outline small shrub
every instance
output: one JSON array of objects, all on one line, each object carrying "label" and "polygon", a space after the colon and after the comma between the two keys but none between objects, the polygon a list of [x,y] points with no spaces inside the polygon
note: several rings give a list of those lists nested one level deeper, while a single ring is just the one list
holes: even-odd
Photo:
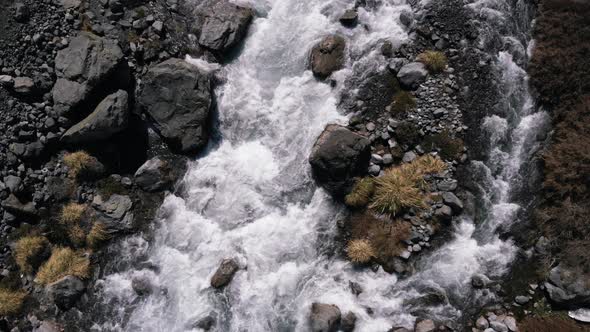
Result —
[{"label": "small shrub", "polygon": [[17,241],[15,249],[15,260],[21,271],[25,273],[31,273],[37,268],[43,258],[43,253],[48,250],[49,242],[44,236],[25,236]]},{"label": "small shrub", "polygon": [[43,265],[41,267],[38,272],[35,280],[39,283],[45,285],[49,284],[69,275],[75,276],[83,279],[88,277],[90,273],[90,262],[88,258],[83,256],[69,248],[55,248],[52,252],[52,254],[48,261]]},{"label": "small shrub", "polygon": [[26,294],[24,291],[20,290],[16,291],[5,289],[0,288],[0,316],[4,316],[17,314],[21,310]]},{"label": "small shrub", "polygon": [[68,153],[64,155],[63,160],[65,164],[69,169],[69,175],[73,178],[77,178],[79,174],[87,168],[95,159],[85,151],[76,151],[78,152]]},{"label": "small shrub", "polygon": [[399,142],[403,145],[410,146],[414,146],[418,142],[421,137],[419,132],[419,128],[410,122],[406,121],[402,121],[395,130],[395,136]]},{"label": "small shrub", "polygon": [[416,108],[416,100],[414,96],[410,92],[404,91],[399,91],[394,95],[392,104],[391,105],[391,111],[394,113],[400,113],[412,111]]},{"label": "small shrub", "polygon": [[94,249],[98,248],[100,244],[101,244],[110,238],[110,236],[104,224],[99,222],[95,222],[88,234],[86,238],[86,242],[90,248]]},{"label": "small shrub", "polygon": [[424,208],[426,196],[423,190],[425,186],[424,176],[430,174],[439,173],[446,168],[446,164],[439,159],[430,155],[426,155],[418,158],[410,163],[389,169],[384,172],[384,175],[375,179],[375,191],[369,207],[381,213],[393,216],[403,210],[412,208],[417,209]]},{"label": "small shrub", "polygon": [[60,217],[60,222],[67,224],[75,224],[79,223],[85,210],[86,210],[86,206],[82,204],[73,203],[69,203],[63,207]]},{"label": "small shrub", "polygon": [[447,64],[447,58],[444,53],[437,51],[433,51],[429,50],[422,53],[417,56],[417,61],[422,62],[427,67],[429,71],[433,73],[437,73],[441,72],[446,68]]},{"label": "small shrub", "polygon": [[348,242],[347,249],[347,253],[350,260],[355,263],[366,263],[370,261],[375,255],[374,251],[369,241],[365,239],[358,239],[356,240],[352,240]]},{"label": "small shrub", "polygon": [[446,160],[453,160],[459,158],[464,149],[464,143],[462,139],[458,138],[454,138],[447,132],[443,132],[427,136],[421,144],[422,147],[428,151],[438,151],[441,157]]},{"label": "small shrub", "polygon": [[369,177],[365,177],[357,180],[352,190],[345,198],[345,202],[348,206],[356,208],[361,208],[367,206],[373,194],[374,190],[374,185],[373,178]]}]

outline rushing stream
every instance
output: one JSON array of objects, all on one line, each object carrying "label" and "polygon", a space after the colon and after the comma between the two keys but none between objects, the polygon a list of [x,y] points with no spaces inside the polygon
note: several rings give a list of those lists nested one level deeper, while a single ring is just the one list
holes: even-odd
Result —
[{"label": "rushing stream", "polygon": [[[252,0],[243,2],[255,8],[257,14],[239,57],[216,72],[227,82],[217,88],[220,141],[202,158],[191,163],[183,181],[184,196],[169,195],[162,206],[154,241],[149,243],[137,236],[126,240],[121,251],[122,257],[144,256],[159,269],[134,269],[110,275],[101,282],[105,304],[117,306],[109,320],[94,327],[108,331],[190,331],[194,322],[208,315],[216,318],[215,331],[307,331],[307,319],[312,301],[337,304],[343,313],[351,311],[357,315],[357,331],[387,331],[393,324],[411,327],[415,317],[404,301],[420,296],[426,289],[444,293],[449,301],[429,310],[430,315],[449,320],[459,318],[464,305],[485,301],[483,294],[473,292],[469,285],[472,276],[477,273],[493,278],[504,274],[517,249],[510,241],[501,241],[495,233],[499,225],[515,222],[519,206],[511,202],[511,189],[520,182],[519,170],[534,149],[537,134],[545,121],[545,113],[536,113],[527,88],[526,73],[513,60],[514,53],[502,52],[495,56],[506,101],[502,106],[504,114],[492,115],[482,120],[482,128],[489,133],[491,151],[487,160],[471,162],[473,171],[481,174],[483,195],[480,199],[487,212],[486,220],[476,226],[466,214],[457,221],[454,239],[420,260],[416,274],[402,281],[383,271],[357,270],[343,259],[326,254],[336,233],[336,221],[343,210],[313,183],[307,157],[316,138],[328,123],[346,123],[347,118],[337,111],[339,88],[353,72],[351,64],[336,74],[337,88],[317,81],[306,67],[309,49],[328,33],[337,32],[347,36],[349,53],[360,55],[354,66],[377,67],[385,62],[375,46],[386,39],[397,45],[408,38],[399,21],[399,12],[410,7],[400,0],[385,0],[373,9],[359,9],[360,21],[368,24],[370,28],[345,29],[338,23],[337,16],[352,5],[352,0]],[[223,258],[235,257],[243,267],[223,292],[212,290],[209,280]],[[144,298],[138,298],[130,285],[133,278],[148,280],[158,290]],[[473,4],[474,9],[503,15],[495,1]],[[357,297],[350,292],[349,281],[359,282],[365,290]]]}]

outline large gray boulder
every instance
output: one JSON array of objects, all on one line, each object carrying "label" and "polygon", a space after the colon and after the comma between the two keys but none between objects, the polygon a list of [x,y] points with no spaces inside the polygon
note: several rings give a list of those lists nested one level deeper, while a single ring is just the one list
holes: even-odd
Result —
[{"label": "large gray boulder", "polygon": [[211,286],[218,289],[222,288],[229,284],[233,278],[235,274],[239,269],[239,264],[235,259],[231,258],[232,259],[224,259],[220,265],[211,279]]},{"label": "large gray boulder", "polygon": [[124,62],[123,52],[115,40],[106,39],[87,32],[81,32],[77,37],[73,38],[68,46],[58,52],[55,61],[55,68],[58,79],[52,91],[54,106],[61,114],[66,115],[74,108],[90,97],[94,89],[103,84],[106,79],[116,74],[116,72]]},{"label": "large gray boulder", "polygon": [[85,289],[85,285],[79,278],[72,276],[66,276],[46,286],[46,291],[49,297],[57,306],[63,310],[67,310],[73,306],[83,293]]},{"label": "large gray boulder", "polygon": [[14,194],[10,194],[1,204],[2,208],[11,213],[18,216],[25,218],[32,218],[37,217],[38,213],[33,202],[28,202],[24,203],[18,198]]},{"label": "large gray boulder", "polygon": [[133,225],[134,215],[132,211],[133,203],[128,195],[123,195],[113,194],[106,200],[100,195],[95,196],[92,205],[96,213],[96,220],[101,223],[106,227],[106,231],[111,234],[125,232],[127,232],[133,229]]},{"label": "large gray boulder", "polygon": [[135,173],[135,181],[138,186],[145,191],[153,192],[169,188],[174,183],[174,175],[171,167],[167,162],[157,157],[155,157],[145,162]]},{"label": "large gray boulder", "polygon": [[226,0],[211,0],[204,3],[197,11],[197,16],[201,25],[196,28],[199,32],[198,43],[208,49],[221,53],[226,52],[237,45],[245,36],[253,16],[253,11],[249,8],[238,6]]},{"label": "large gray boulder", "polygon": [[109,138],[113,135],[122,131],[127,128],[129,114],[128,109],[128,93],[122,90],[120,90],[115,93],[108,96],[99,104],[91,114],[84,119],[67,130],[61,138],[66,142],[78,144],[103,140]]},{"label": "large gray boulder", "polygon": [[405,88],[412,89],[417,89],[421,83],[425,81],[428,74],[428,70],[424,64],[420,62],[412,62],[405,65],[398,71],[397,76],[399,81]]},{"label": "large gray boulder", "polygon": [[326,78],[336,71],[342,68],[345,62],[345,52],[346,42],[343,37],[336,35],[329,35],[312,48],[310,59],[310,64],[313,74],[317,77],[322,79]]},{"label": "large gray boulder", "polygon": [[171,148],[177,152],[184,153],[191,153],[200,150],[207,144],[209,136],[208,123],[209,114],[212,103],[212,86],[210,76],[197,68],[180,59],[170,59],[151,68],[144,78],[143,87],[138,99],[139,104],[151,119],[154,127]]},{"label": "large gray boulder", "polygon": [[583,307],[586,308],[590,307],[590,286],[587,279],[582,276],[578,273],[562,266],[563,265],[559,265],[550,271],[547,282],[544,283],[550,300],[559,306],[570,309],[575,309]]},{"label": "large gray boulder", "polygon": [[365,137],[355,133],[344,127],[339,125],[332,124],[327,126],[314,144],[309,160],[312,167],[312,173],[317,182],[336,198],[341,199],[347,194],[354,182],[354,178],[366,174],[371,155],[370,152],[370,141]]},{"label": "large gray boulder", "polygon": [[319,303],[313,303],[311,307],[310,320],[310,328],[312,332],[336,332],[339,327],[341,319],[341,311],[336,305]]}]

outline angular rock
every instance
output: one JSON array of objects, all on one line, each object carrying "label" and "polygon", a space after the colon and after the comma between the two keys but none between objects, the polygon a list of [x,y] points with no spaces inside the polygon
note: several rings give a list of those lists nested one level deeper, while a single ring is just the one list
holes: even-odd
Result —
[{"label": "angular rock", "polygon": [[33,329],[33,332],[59,332],[63,331],[63,327],[62,329],[57,323],[49,321],[43,321],[39,326]]},{"label": "angular rock", "polygon": [[417,321],[414,328],[415,332],[430,332],[434,331],[436,327],[434,321],[430,320],[431,319],[427,319],[425,320],[421,320]]},{"label": "angular rock", "polygon": [[354,182],[354,177],[361,176],[366,174],[371,155],[370,150],[370,141],[366,138],[353,132],[342,126],[333,124],[327,126],[314,144],[309,160],[312,167],[312,172],[314,177],[318,183],[336,198],[341,199],[347,194]]},{"label": "angular rock", "polygon": [[29,18],[30,14],[29,9],[25,4],[21,2],[18,2],[14,5],[15,15],[14,17],[16,22],[22,23],[26,22]]},{"label": "angular rock", "polygon": [[434,215],[437,219],[444,221],[450,221],[452,218],[453,214],[452,210],[449,206],[445,205],[443,205],[443,206],[435,210]]},{"label": "angular rock", "polygon": [[319,303],[313,303],[311,307],[310,320],[310,328],[312,332],[336,332],[340,324],[341,318],[341,311],[336,305]]},{"label": "angular rock", "polygon": [[207,144],[209,136],[208,123],[207,123],[212,102],[211,80],[208,74],[202,72],[197,68],[180,59],[170,59],[150,69],[144,78],[144,85],[138,99],[139,104],[152,120],[155,128],[173,150],[183,153],[190,153],[198,151]]},{"label": "angular rock", "polygon": [[475,325],[477,329],[483,330],[487,329],[489,327],[489,323],[487,319],[485,317],[481,316],[476,320],[476,321]]},{"label": "angular rock", "polygon": [[551,301],[557,305],[569,309],[577,309],[582,307],[586,308],[590,307],[590,288],[586,279],[579,276],[579,274],[560,265],[558,265],[550,271],[547,282],[544,285]]},{"label": "angular rock", "polygon": [[403,10],[400,14],[400,21],[404,26],[409,27],[411,26],[414,20],[414,16],[412,11],[408,10]]},{"label": "angular rock", "polygon": [[135,181],[137,185],[145,191],[153,192],[169,188],[174,183],[174,176],[171,168],[168,162],[164,161],[157,157],[155,157],[145,162],[135,173]]},{"label": "angular rock", "polygon": [[424,64],[419,62],[413,62],[403,66],[397,73],[397,77],[399,81],[405,88],[412,89],[417,89],[419,85],[425,81],[428,74],[428,70]]},{"label": "angular rock", "polygon": [[47,293],[54,303],[62,310],[66,310],[72,307],[80,297],[83,293],[85,289],[85,285],[79,278],[72,276],[66,276],[55,282],[47,285],[46,290]]},{"label": "angular rock", "polygon": [[221,263],[219,267],[211,279],[211,286],[215,288],[220,289],[224,287],[230,283],[233,278],[235,274],[239,269],[239,265],[237,261],[233,259],[224,259]]},{"label": "angular rock", "polygon": [[508,332],[509,330],[507,326],[503,323],[499,321],[491,321],[490,324],[490,328],[497,332]]},{"label": "angular rock", "polygon": [[99,104],[91,114],[84,119],[67,130],[62,137],[63,142],[78,144],[99,141],[109,138],[113,135],[126,129],[128,122],[128,93],[122,90],[120,90],[115,93],[108,96]]},{"label": "angular rock", "polygon": [[111,234],[130,231],[133,227],[133,222],[134,216],[132,210],[133,203],[128,196],[124,195],[113,194],[105,202],[101,195],[95,195],[92,205],[96,212],[97,220],[104,224],[106,227],[107,232]]},{"label": "angular rock", "polygon": [[321,79],[327,78],[329,76],[334,72],[342,68],[345,62],[345,50],[346,42],[343,37],[336,35],[331,35],[326,37],[319,43],[313,47],[310,57],[310,64],[313,74],[317,77]]},{"label": "angular rock", "polygon": [[253,11],[249,8],[238,6],[226,0],[209,0],[198,11],[197,15],[202,23],[201,27],[198,27],[199,31],[198,43],[207,48],[221,53],[225,53],[237,45],[245,36],[253,16]]},{"label": "angular rock", "polygon": [[453,212],[457,214],[461,212],[462,211],[464,206],[462,202],[456,195],[451,192],[443,192],[442,194],[442,198],[444,203],[452,208]]},{"label": "angular rock", "polygon": [[23,187],[22,186],[22,179],[19,177],[13,175],[9,175],[5,177],[4,178],[4,182],[5,186],[9,189],[11,193],[17,193],[21,191],[22,191]]},{"label": "angular rock", "polygon": [[353,332],[355,328],[357,319],[356,315],[352,312],[348,312],[348,313],[343,316],[342,316],[339,330],[343,332]]},{"label": "angular rock", "polygon": [[356,10],[352,9],[347,9],[339,19],[340,23],[345,26],[348,27],[353,27],[357,25],[358,21],[358,14]]},{"label": "angular rock", "polygon": [[13,90],[17,93],[24,96],[30,95],[34,90],[35,86],[34,82],[31,78],[27,77],[15,77],[14,80],[13,86]]},{"label": "angular rock", "polygon": [[[119,70],[124,64],[123,52],[115,40],[106,39],[87,32],[81,32],[78,36],[72,39],[66,48],[58,51],[55,61],[55,68],[58,79],[52,91],[54,102],[54,108],[62,114],[67,114],[73,108],[79,106],[81,102],[89,98],[95,88],[104,83],[105,79],[112,77],[116,72],[117,76],[123,72]],[[116,85],[122,80],[117,80]]]},{"label": "angular rock", "polygon": [[1,204],[4,209],[13,214],[17,216],[26,217],[24,218],[31,217],[36,217],[38,212],[33,202],[22,203],[14,194],[10,194]]}]

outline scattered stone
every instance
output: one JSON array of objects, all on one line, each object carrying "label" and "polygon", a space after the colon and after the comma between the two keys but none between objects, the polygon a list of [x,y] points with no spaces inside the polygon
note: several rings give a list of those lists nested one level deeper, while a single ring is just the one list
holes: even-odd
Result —
[{"label": "scattered stone", "polygon": [[133,222],[134,216],[132,209],[133,204],[129,196],[123,195],[113,194],[105,202],[101,195],[95,195],[92,205],[96,212],[97,220],[104,224],[108,233],[129,232],[133,227]]},{"label": "scattered stone", "polygon": [[335,71],[339,70],[343,67],[345,60],[345,49],[346,43],[343,37],[336,35],[331,35],[326,37],[312,49],[310,59],[311,68],[314,75],[320,79],[324,79],[331,75]]},{"label": "scattered stone", "polygon": [[412,11],[408,10],[403,10],[400,14],[400,21],[404,26],[409,27],[411,26],[414,20],[414,16]]},{"label": "scattered stone", "polygon": [[14,78],[13,88],[15,92],[21,95],[26,96],[30,95],[33,91],[35,87],[34,81],[31,78],[27,77],[18,77]]},{"label": "scattered stone", "polygon": [[403,156],[402,161],[405,163],[409,163],[416,159],[417,157],[416,153],[415,153],[412,151],[407,151]]},{"label": "scattered stone", "polygon": [[141,188],[146,191],[153,192],[169,188],[172,184],[174,180],[172,170],[168,162],[164,161],[157,157],[155,157],[145,162],[135,173],[135,183]]},{"label": "scattered stone", "polygon": [[490,321],[490,328],[497,332],[509,332],[509,330],[507,326],[503,323],[499,321],[495,320],[496,321]]},{"label": "scattered stone", "polygon": [[30,14],[28,7],[23,3],[22,2],[18,2],[14,4],[15,12],[15,21],[22,23],[26,22],[29,18]]},{"label": "scattered stone", "polygon": [[530,301],[530,297],[526,296],[525,296],[520,295],[515,297],[515,302],[520,305],[524,305],[528,303]]},{"label": "scattered stone", "polygon": [[239,270],[239,266],[237,260],[233,259],[224,259],[221,263],[219,267],[211,279],[211,286],[217,289],[221,289],[230,283],[235,273]]},{"label": "scattered stone", "polygon": [[443,192],[442,194],[443,202],[447,205],[451,207],[454,213],[458,214],[459,213],[463,210],[463,204],[461,200],[454,194],[451,192]]},{"label": "scattered stone", "polygon": [[485,317],[481,316],[476,320],[476,321],[475,325],[477,329],[483,330],[487,329],[489,327],[489,323],[487,319]]},{"label": "scattered stone", "polygon": [[312,332],[336,332],[340,324],[341,316],[341,311],[336,305],[319,303],[313,303],[311,307],[310,322],[310,327]]}]

